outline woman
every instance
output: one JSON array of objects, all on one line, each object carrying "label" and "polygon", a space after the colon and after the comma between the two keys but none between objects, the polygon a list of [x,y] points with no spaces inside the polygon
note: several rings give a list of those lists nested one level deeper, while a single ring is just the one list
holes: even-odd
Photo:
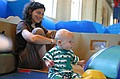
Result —
[{"label": "woman", "polygon": [[30,2],[26,4],[23,11],[23,22],[22,20],[19,24],[18,22],[16,34],[16,53],[19,54],[19,67],[22,68],[42,69],[46,67],[46,66],[43,61],[42,58],[43,56],[46,52],[46,44],[54,44],[57,42],[53,39],[49,38],[52,32],[49,31],[42,26],[41,23],[44,15],[45,9],[44,5],[38,2]]}]

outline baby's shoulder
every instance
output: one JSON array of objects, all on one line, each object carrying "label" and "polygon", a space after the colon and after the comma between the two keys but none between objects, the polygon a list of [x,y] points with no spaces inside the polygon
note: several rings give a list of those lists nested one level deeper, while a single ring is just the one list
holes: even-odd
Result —
[{"label": "baby's shoulder", "polygon": [[54,47],[50,49],[49,52],[54,52],[58,50],[57,47]]}]

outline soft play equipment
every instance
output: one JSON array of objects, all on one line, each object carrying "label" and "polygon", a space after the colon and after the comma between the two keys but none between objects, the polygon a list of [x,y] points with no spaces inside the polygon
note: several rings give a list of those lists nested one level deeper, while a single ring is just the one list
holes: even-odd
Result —
[{"label": "soft play equipment", "polygon": [[82,79],[107,79],[105,75],[100,71],[99,70],[95,70],[89,69],[90,70],[86,70],[82,75]]},{"label": "soft play equipment", "polygon": [[12,45],[13,47],[12,42],[12,40],[3,34],[0,34],[0,51],[4,52],[2,51],[8,51],[12,50]]},{"label": "soft play equipment", "polygon": [[81,20],[83,21],[70,21],[66,22],[64,21],[60,21],[55,24],[56,28],[56,30],[63,29],[68,29],[69,31],[76,32],[90,33],[103,33],[105,29],[105,27],[101,24],[94,22],[86,20]]},{"label": "soft play equipment", "polygon": [[120,23],[116,23],[118,24],[114,24],[107,27],[104,33],[116,34],[120,34]]},{"label": "soft play equipment", "polygon": [[47,78],[48,74],[44,72],[31,71],[29,72],[19,72],[6,75],[0,76],[0,79],[49,79]]},{"label": "soft play equipment", "polygon": [[9,1],[5,0],[0,0],[0,13],[1,11],[0,16],[2,18],[6,18],[10,16],[19,16],[22,20],[22,12],[25,4],[31,0],[12,0],[14,1],[10,0]]},{"label": "soft play equipment", "polygon": [[5,0],[0,0],[0,17],[5,18],[6,17],[6,13],[7,1]]},{"label": "soft play equipment", "polygon": [[84,72],[85,71],[89,69],[92,69],[99,70],[103,73],[104,73],[105,76],[111,79],[116,79],[119,75],[117,74],[120,74],[120,70],[117,69],[120,68],[119,61],[120,63],[120,46],[118,45],[115,46],[112,46],[101,50],[96,53],[92,56],[90,58],[87,62],[84,68]]},{"label": "soft play equipment", "polygon": [[[16,68],[15,65],[15,55],[14,57],[12,50],[11,52],[9,51],[7,52],[0,52],[0,75],[6,74],[14,72]],[[1,78],[0,77],[0,79],[1,79]]]},{"label": "soft play equipment", "polygon": [[117,75],[117,79],[120,79],[120,63],[119,61],[118,71]]},{"label": "soft play equipment", "polygon": [[25,4],[29,2],[31,0],[17,0],[15,1],[9,1],[7,2],[7,6],[6,11],[7,9],[6,16],[6,17],[11,16],[19,16],[22,20],[22,12]]},{"label": "soft play equipment", "polygon": [[46,16],[44,16],[42,21],[42,25],[49,30],[55,30],[55,24],[53,20]]},{"label": "soft play equipment", "polygon": [[12,49],[13,45],[12,44],[12,40],[6,36],[6,35],[2,33],[1,35],[0,33],[0,75],[10,73],[14,71],[15,69],[15,56],[13,54]]}]

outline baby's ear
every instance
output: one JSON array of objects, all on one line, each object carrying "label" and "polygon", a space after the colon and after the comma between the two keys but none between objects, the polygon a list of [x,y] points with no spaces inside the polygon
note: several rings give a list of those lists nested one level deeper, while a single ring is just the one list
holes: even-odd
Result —
[{"label": "baby's ear", "polygon": [[57,40],[57,43],[60,47],[62,45],[61,42],[61,40]]}]

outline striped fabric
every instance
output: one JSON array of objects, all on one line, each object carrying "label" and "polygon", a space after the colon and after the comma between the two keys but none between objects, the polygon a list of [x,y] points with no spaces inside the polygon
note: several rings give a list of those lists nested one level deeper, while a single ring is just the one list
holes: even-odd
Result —
[{"label": "striped fabric", "polygon": [[73,72],[73,68],[72,68],[71,64],[76,64],[78,62],[79,58],[75,55],[73,51],[71,50],[57,49],[59,48],[55,47],[53,48],[47,52],[43,58],[44,62],[46,60],[53,60],[54,62],[54,66],[49,69],[49,71],[48,78],[51,79],[63,79],[63,78],[65,75],[67,79],[73,79],[77,77],[80,78],[80,74],[79,76],[78,74]]}]

